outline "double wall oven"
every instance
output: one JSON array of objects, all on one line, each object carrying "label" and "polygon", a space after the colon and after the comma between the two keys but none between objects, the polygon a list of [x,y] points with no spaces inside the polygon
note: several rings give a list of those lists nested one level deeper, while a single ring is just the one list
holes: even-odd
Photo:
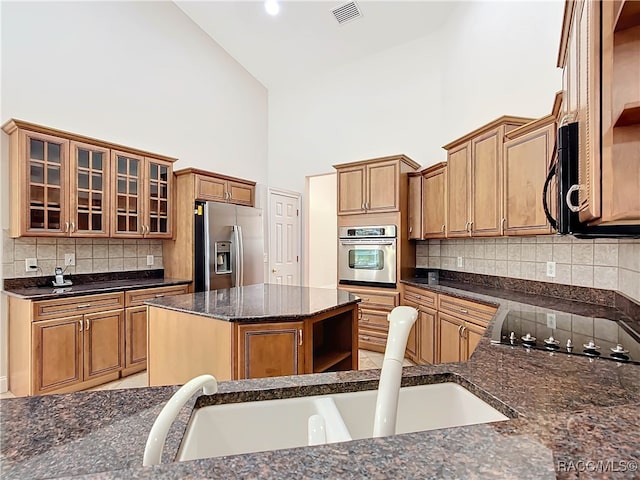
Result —
[{"label": "double wall oven", "polygon": [[373,226],[339,227],[338,267],[339,283],[345,285],[356,285],[395,288],[397,279],[396,261],[397,249],[397,228],[395,225]]}]

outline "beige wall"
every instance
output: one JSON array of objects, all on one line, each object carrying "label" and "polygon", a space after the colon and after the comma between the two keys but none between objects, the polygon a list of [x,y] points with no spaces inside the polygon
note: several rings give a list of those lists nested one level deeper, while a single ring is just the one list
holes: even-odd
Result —
[{"label": "beige wall", "polygon": [[335,288],[337,284],[337,214],[337,188],[336,173],[323,175],[309,176],[306,179],[305,197],[306,201],[305,210],[305,224],[306,252],[303,256],[306,260],[305,285],[312,287]]},{"label": "beige wall", "polygon": [[[640,240],[632,239],[605,239],[583,240],[568,236],[549,235],[545,236],[518,238],[508,237],[489,239],[467,239],[433,240],[418,242],[416,254],[416,267],[434,268],[525,279],[613,290],[617,290],[640,302]],[[556,278],[551,278],[546,276],[546,265],[548,261],[556,262]],[[457,257],[462,257],[463,267],[457,267]]]}]

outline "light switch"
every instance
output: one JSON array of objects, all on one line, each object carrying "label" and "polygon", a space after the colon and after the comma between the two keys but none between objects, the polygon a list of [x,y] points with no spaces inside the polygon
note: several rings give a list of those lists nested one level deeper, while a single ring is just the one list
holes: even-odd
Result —
[{"label": "light switch", "polygon": [[147,255],[147,263],[146,261],[147,266],[152,266],[154,263],[154,256],[152,255]]}]

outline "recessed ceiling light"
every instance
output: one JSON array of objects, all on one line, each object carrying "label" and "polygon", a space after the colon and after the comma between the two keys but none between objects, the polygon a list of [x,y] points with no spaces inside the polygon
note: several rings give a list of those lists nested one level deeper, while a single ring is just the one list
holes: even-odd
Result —
[{"label": "recessed ceiling light", "polygon": [[278,14],[280,10],[280,7],[277,0],[266,0],[265,3],[265,9],[267,13],[274,16]]}]

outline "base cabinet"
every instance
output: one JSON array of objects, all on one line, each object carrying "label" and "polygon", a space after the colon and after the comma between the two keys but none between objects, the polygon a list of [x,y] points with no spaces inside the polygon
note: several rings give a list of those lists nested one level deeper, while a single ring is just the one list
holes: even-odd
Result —
[{"label": "base cabinet", "polygon": [[[196,313],[178,312],[155,306],[149,306],[149,386],[182,384],[198,375],[212,374],[220,381],[313,373],[358,370],[357,305],[351,304],[305,318],[300,321],[277,321],[283,318],[276,316],[262,319],[261,323],[249,323],[240,317],[232,321],[220,320]],[[176,353],[172,356],[166,356],[166,350]]]},{"label": "base cabinet", "polygon": [[468,360],[483,336],[488,324],[496,312],[496,307],[468,300],[437,293],[414,286],[404,285],[403,290],[402,304],[419,309],[419,316],[410,334],[406,353],[407,357],[419,364],[427,364],[459,362]]},{"label": "base cabinet", "polygon": [[363,349],[384,353],[386,346],[388,331],[388,322],[387,315],[393,308],[399,305],[400,293],[392,289],[382,288],[347,287],[341,286],[340,289],[346,290],[362,299],[358,306],[358,322],[359,346]]},{"label": "base cabinet", "polygon": [[147,363],[147,308],[143,303],[147,298],[187,292],[187,285],[114,293],[66,297],[51,300],[33,301],[9,296],[9,389],[16,396],[71,392],[82,390],[146,369]]},{"label": "base cabinet", "polygon": [[305,372],[304,364],[303,333],[303,322],[287,322],[283,323],[247,325],[242,324],[238,326],[237,345],[238,356],[237,369],[237,379],[258,378],[299,374]]},{"label": "base cabinet", "polygon": [[37,322],[33,323],[34,359],[35,370],[33,394],[42,394],[63,389],[110,374],[115,374],[115,379],[123,365],[123,323],[124,313],[122,309],[108,312],[65,317],[60,319]]},{"label": "base cabinet", "polygon": [[126,308],[125,323],[125,342],[126,346],[125,353],[125,368],[130,369],[138,367],[142,370],[146,369],[147,351],[147,307],[145,306]]}]

